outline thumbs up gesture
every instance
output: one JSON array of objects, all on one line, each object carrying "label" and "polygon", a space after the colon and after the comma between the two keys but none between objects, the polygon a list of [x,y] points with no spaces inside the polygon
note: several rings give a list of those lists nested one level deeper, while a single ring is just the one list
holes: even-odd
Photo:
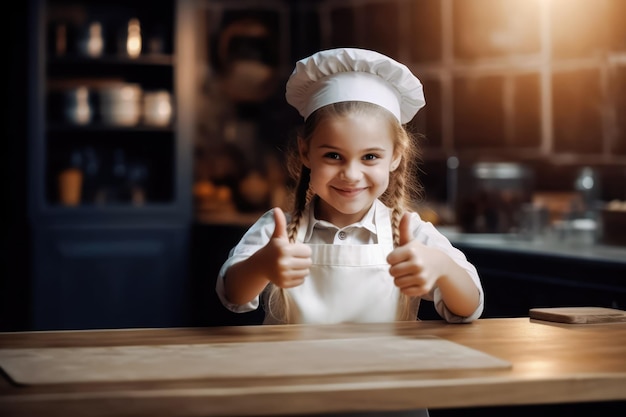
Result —
[{"label": "thumbs up gesture", "polygon": [[270,240],[265,247],[261,249],[263,262],[267,277],[271,282],[280,287],[285,288],[295,287],[302,284],[305,278],[310,273],[309,268],[312,262],[311,257],[311,248],[307,245],[303,243],[293,243],[289,241],[287,230],[287,223],[285,215],[281,209],[277,207],[274,211],[275,228]]},{"label": "thumbs up gesture", "polygon": [[434,248],[429,247],[414,239],[411,230],[410,224],[411,217],[410,213],[405,213],[400,221],[399,230],[399,245],[388,255],[387,260],[390,266],[389,272],[393,276],[395,285],[400,288],[401,292],[409,296],[422,296],[428,293],[435,285],[441,275],[442,267],[447,263],[442,257],[442,252]]}]

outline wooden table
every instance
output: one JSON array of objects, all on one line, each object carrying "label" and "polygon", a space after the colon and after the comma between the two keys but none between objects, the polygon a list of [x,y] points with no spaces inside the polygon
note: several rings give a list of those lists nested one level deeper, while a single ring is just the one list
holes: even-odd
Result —
[{"label": "wooden table", "polygon": [[[62,416],[131,416],[283,415],[338,411],[454,408],[458,407],[566,403],[626,400],[626,323],[588,324],[560,324],[523,318],[510,319],[482,319],[470,324],[447,324],[441,321],[431,321],[378,324],[259,326],[88,331],[0,333],[0,348],[100,347],[141,345],[204,344],[240,342],[292,341],[427,335],[448,340],[510,362],[512,367],[505,369],[473,369],[449,371],[392,372],[311,376],[279,376],[255,378],[231,378],[149,381],[72,383],[14,386],[5,374],[0,380],[0,416]],[[257,359],[241,357],[242,365]]]}]

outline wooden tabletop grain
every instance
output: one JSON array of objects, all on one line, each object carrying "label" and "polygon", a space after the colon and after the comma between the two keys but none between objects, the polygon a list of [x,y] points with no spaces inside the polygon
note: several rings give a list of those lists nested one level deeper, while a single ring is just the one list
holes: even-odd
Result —
[{"label": "wooden tabletop grain", "polygon": [[[560,403],[592,401],[626,401],[626,323],[586,324],[560,324],[521,317],[510,319],[481,319],[469,324],[448,324],[442,321],[363,324],[263,326],[39,332],[0,333],[0,349],[70,347],[146,346],[244,342],[321,340],[347,338],[374,338],[392,336],[433,336],[448,340],[510,362],[512,367],[504,369],[467,369],[298,376],[291,375],[253,378],[217,378],[177,380],[43,384],[18,387],[5,373],[0,380],[0,415],[5,416],[172,416],[211,416],[291,415],[327,412],[387,410]],[[241,366],[258,358],[242,357]]]}]

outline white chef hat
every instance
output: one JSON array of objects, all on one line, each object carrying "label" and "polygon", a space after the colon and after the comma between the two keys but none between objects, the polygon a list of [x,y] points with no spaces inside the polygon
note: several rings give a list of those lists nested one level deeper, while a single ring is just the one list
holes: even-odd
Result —
[{"label": "white chef hat", "polygon": [[382,54],[370,50],[354,48],[337,48],[318,52],[297,62],[295,68],[286,85],[286,101],[298,110],[305,120],[316,110],[328,104],[347,101],[363,101],[379,105],[393,113],[402,124],[408,123],[425,104],[422,84],[406,66]]}]

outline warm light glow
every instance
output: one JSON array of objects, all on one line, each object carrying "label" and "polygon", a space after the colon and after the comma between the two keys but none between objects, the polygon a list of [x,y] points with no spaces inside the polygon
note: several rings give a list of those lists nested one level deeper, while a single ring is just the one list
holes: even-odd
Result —
[{"label": "warm light glow", "polygon": [[158,117],[161,118],[169,118],[172,111],[172,108],[170,103],[168,102],[162,101],[157,104],[156,112]]},{"label": "warm light glow", "polygon": [[144,99],[144,122],[149,125],[158,126],[166,126],[171,120],[173,110],[170,93],[166,91],[160,91],[156,92],[150,92],[145,94]]},{"label": "warm light glow", "polygon": [[93,22],[89,27],[89,35],[87,45],[87,54],[92,57],[97,57],[101,55],[103,50],[103,46],[102,27],[99,22]]},{"label": "warm light glow", "polygon": [[136,88],[133,86],[123,86],[121,89],[120,93],[121,95],[121,99],[125,101],[131,101],[135,99],[136,93]]},{"label": "warm light glow", "polygon": [[91,118],[91,108],[89,104],[89,92],[87,87],[81,86],[76,91],[76,97],[75,120],[76,124],[86,124],[90,122]]},{"label": "warm light glow", "polygon": [[134,18],[130,20],[128,25],[127,48],[127,53],[131,58],[135,58],[139,56],[141,52],[142,46],[141,32],[139,20]]},{"label": "warm light glow", "polygon": [[559,364],[557,364],[552,361],[537,359],[527,364],[528,368],[526,371],[529,375],[538,376],[545,376],[549,377],[555,375],[559,368]]}]

